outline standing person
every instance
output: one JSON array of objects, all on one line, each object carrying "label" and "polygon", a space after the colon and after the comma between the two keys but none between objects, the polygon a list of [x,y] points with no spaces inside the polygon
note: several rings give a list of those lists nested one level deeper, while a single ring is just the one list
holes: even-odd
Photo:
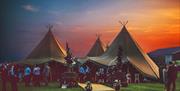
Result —
[{"label": "standing person", "polygon": [[18,65],[17,74],[18,72],[18,82],[21,82],[23,77],[23,71],[21,65]]},{"label": "standing person", "polygon": [[120,91],[120,82],[117,80],[115,80],[114,87],[115,91]]},{"label": "standing person", "polygon": [[99,83],[99,79],[100,75],[99,70],[96,71],[95,81]]},{"label": "standing person", "polygon": [[85,91],[92,91],[93,89],[91,84],[89,80],[87,83],[87,86],[85,87]]},{"label": "standing person", "polygon": [[90,73],[90,69],[86,64],[85,69],[85,74],[86,78],[85,79],[86,81],[90,81],[92,77],[91,77]]},{"label": "standing person", "polygon": [[104,83],[104,76],[105,78],[104,73],[104,69],[102,68],[99,69],[100,77],[99,82],[102,83]]},{"label": "standing person", "polygon": [[163,73],[163,82],[166,83],[167,79],[167,72],[168,70],[166,66],[165,69],[164,67],[162,71]]},{"label": "standing person", "polygon": [[10,75],[11,81],[12,91],[18,91],[17,83],[18,79],[17,72],[17,66],[13,65],[12,65],[10,69]]},{"label": "standing person", "polygon": [[[176,87],[176,82],[178,70],[178,68],[175,64],[175,62],[170,62],[169,65],[170,63],[167,73],[167,79],[168,77],[167,81],[168,79],[167,86],[167,91],[175,91]],[[172,84],[172,89],[171,87]]]},{"label": "standing person", "polygon": [[36,64],[33,70],[33,78],[34,86],[40,86],[40,67],[37,65]]},{"label": "standing person", "polygon": [[28,87],[30,86],[31,78],[31,68],[28,66],[26,66],[24,72],[24,74],[25,86]]},{"label": "standing person", "polygon": [[2,64],[1,68],[0,72],[1,70],[1,74],[2,84],[2,91],[7,91],[6,87],[7,81],[7,68],[5,64]]},{"label": "standing person", "polygon": [[85,80],[83,79],[86,72],[85,71],[84,66],[80,66],[79,70],[79,74],[80,78],[79,76],[79,81],[82,82]]},{"label": "standing person", "polygon": [[162,71],[163,73],[163,82],[165,86],[164,85],[164,90],[166,91],[167,89],[167,83],[168,81],[167,76],[168,66],[165,66],[165,69],[164,67]]},{"label": "standing person", "polygon": [[50,70],[51,70],[49,65],[47,64],[45,64],[43,71],[43,75],[45,84],[47,87],[51,74]]},{"label": "standing person", "polygon": [[136,83],[140,83],[140,77],[139,73],[135,73],[135,78],[134,82]]},{"label": "standing person", "polygon": [[126,74],[127,84],[131,83],[131,74],[129,72]]}]

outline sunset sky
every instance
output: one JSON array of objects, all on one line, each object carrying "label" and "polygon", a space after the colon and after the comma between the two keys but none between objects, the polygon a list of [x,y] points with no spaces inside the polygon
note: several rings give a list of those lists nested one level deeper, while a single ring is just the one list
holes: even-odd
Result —
[{"label": "sunset sky", "polygon": [[130,33],[139,44],[145,52],[148,52],[156,49],[169,47],[173,47],[180,46],[180,0],[0,0],[0,41],[1,45],[0,50],[0,60],[18,60],[26,57],[32,50],[40,41],[48,30],[47,31],[46,25],[51,24],[55,26],[53,32],[58,39],[64,46],[66,41],[68,41],[74,55],[77,56],[82,56],[86,55],[90,48],[96,40],[96,34],[102,34],[101,38],[104,43],[109,43],[110,44],[120,30],[122,26],[118,21],[124,22],[128,21],[127,28]]}]

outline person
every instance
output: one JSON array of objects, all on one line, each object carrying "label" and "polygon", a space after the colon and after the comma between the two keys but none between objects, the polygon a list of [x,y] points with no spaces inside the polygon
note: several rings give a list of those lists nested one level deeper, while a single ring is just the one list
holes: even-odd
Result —
[{"label": "person", "polygon": [[93,89],[91,84],[90,81],[88,81],[86,87],[85,86],[85,91],[92,91]]},{"label": "person", "polygon": [[36,64],[33,70],[33,78],[34,86],[40,86],[40,67],[37,65]]},{"label": "person", "polygon": [[17,82],[18,81],[17,78],[18,78],[17,73],[17,66],[13,65],[12,65],[9,72],[10,72],[10,76],[11,80],[12,91],[18,91]]},{"label": "person", "polygon": [[100,73],[97,69],[96,74],[95,81],[98,82],[99,82],[100,74]]},{"label": "person", "polygon": [[162,71],[163,73],[163,82],[166,83],[167,79],[167,72],[168,70],[166,66],[165,69],[164,67]]},{"label": "person", "polygon": [[50,71],[50,66],[47,64],[46,63],[43,71],[44,81],[46,86],[47,86],[49,81],[51,72]]},{"label": "person", "polygon": [[[175,64],[175,62],[170,62],[169,65],[170,63],[167,73],[167,81],[168,79],[167,84],[167,91],[175,91],[176,87],[176,82],[178,70],[178,68]],[[171,87],[172,84],[172,89]]]},{"label": "person", "polygon": [[115,81],[114,86],[115,91],[120,91],[120,86],[121,88],[120,83],[118,80],[115,80],[114,83]]},{"label": "person", "polygon": [[104,68],[100,68],[99,70],[100,78],[99,80],[101,80],[98,82],[103,83],[104,83],[105,79],[105,72]]},{"label": "person", "polygon": [[28,66],[26,66],[24,72],[24,77],[25,83],[25,87],[29,87],[30,86],[31,78],[31,68]]},{"label": "person", "polygon": [[131,83],[131,74],[129,72],[126,74],[127,84]]},{"label": "person", "polygon": [[80,78],[80,82],[85,82],[83,81],[88,79],[87,78],[89,71],[90,71],[88,66],[84,65],[82,65],[79,69],[80,75],[79,73]]},{"label": "person", "polygon": [[85,70],[84,65],[82,65],[81,67],[80,65],[79,72],[80,73],[79,76],[80,76],[79,81],[82,82],[84,81],[84,79],[86,72],[86,68]]},{"label": "person", "polygon": [[166,91],[167,89],[167,81],[168,83],[167,76],[168,66],[166,64],[165,69],[164,67],[162,71],[163,77],[163,79],[162,79],[165,86],[164,85],[164,90]]},{"label": "person", "polygon": [[93,80],[90,78],[92,78],[90,73],[90,69],[86,64],[85,69],[85,78],[83,78],[87,81],[88,79],[88,81]]},{"label": "person", "polygon": [[105,78],[104,73],[104,68],[100,68],[99,70],[100,74],[100,80],[99,78],[100,82],[100,83],[104,83],[104,76]]},{"label": "person", "polygon": [[137,83],[141,82],[140,81],[139,77],[139,73],[135,73],[135,78],[134,82]]},{"label": "person", "polygon": [[90,72],[90,68],[86,65],[85,70],[86,73],[89,73]]},{"label": "person", "polygon": [[2,86],[2,91],[7,91],[6,87],[7,85],[7,68],[5,64],[2,64],[0,72],[1,72]]},{"label": "person", "polygon": [[68,87],[68,84],[66,80],[62,81],[61,89],[62,88],[64,89]]},{"label": "person", "polygon": [[18,77],[18,81],[21,82],[23,78],[23,71],[22,66],[18,65],[18,71],[17,69]]}]

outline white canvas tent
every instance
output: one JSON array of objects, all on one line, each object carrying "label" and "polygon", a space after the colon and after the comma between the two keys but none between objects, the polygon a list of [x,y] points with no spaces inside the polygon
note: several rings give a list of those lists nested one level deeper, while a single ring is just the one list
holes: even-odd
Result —
[{"label": "white canvas tent", "polygon": [[92,57],[94,57],[102,55],[105,51],[106,49],[103,43],[100,38],[100,36],[97,36],[97,38],[95,42],[88,53],[87,56]]},{"label": "white canvas tent", "polygon": [[115,64],[115,60],[117,59],[117,55],[119,46],[121,46],[123,50],[123,54],[124,54],[123,60],[127,60],[138,70],[143,74],[149,77],[154,78],[159,78],[159,69],[158,67],[150,58],[141,48],[138,44],[130,34],[124,25],[122,29],[121,30],[121,31],[113,41],[106,52],[102,55],[98,57],[89,57],[89,59],[102,64],[110,66]]},{"label": "white canvas tent", "polygon": [[55,37],[52,32],[50,28],[49,29],[49,30],[45,36],[40,42],[33,50],[28,56],[25,60],[22,61],[22,63],[29,64],[39,64],[48,62],[52,60],[55,61],[63,63],[65,63],[64,57],[66,56],[66,52],[60,43]]}]

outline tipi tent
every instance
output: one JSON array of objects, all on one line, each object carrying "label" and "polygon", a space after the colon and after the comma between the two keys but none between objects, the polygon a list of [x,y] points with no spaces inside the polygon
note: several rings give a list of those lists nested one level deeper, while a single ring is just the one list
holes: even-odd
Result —
[{"label": "tipi tent", "polygon": [[102,64],[107,65],[113,65],[115,64],[115,60],[117,60],[117,55],[119,46],[121,46],[124,54],[123,60],[127,60],[138,70],[143,74],[149,77],[155,78],[159,78],[159,69],[158,67],[149,57],[141,48],[138,44],[133,38],[127,30],[125,26],[124,25],[121,31],[114,40],[111,44],[106,52],[102,55],[98,57],[89,57],[89,59]]},{"label": "tipi tent", "polygon": [[63,48],[58,40],[56,39],[51,30],[51,28],[49,28],[49,30],[45,36],[40,42],[33,50],[30,54],[25,60],[24,62],[23,60],[23,63],[30,64],[39,64],[51,61],[52,60],[63,63],[65,63],[64,57],[66,56],[66,52]]},{"label": "tipi tent", "polygon": [[106,49],[103,43],[100,38],[100,36],[97,36],[97,38],[95,42],[88,53],[87,56],[92,57],[94,57],[102,55],[105,51]]}]

